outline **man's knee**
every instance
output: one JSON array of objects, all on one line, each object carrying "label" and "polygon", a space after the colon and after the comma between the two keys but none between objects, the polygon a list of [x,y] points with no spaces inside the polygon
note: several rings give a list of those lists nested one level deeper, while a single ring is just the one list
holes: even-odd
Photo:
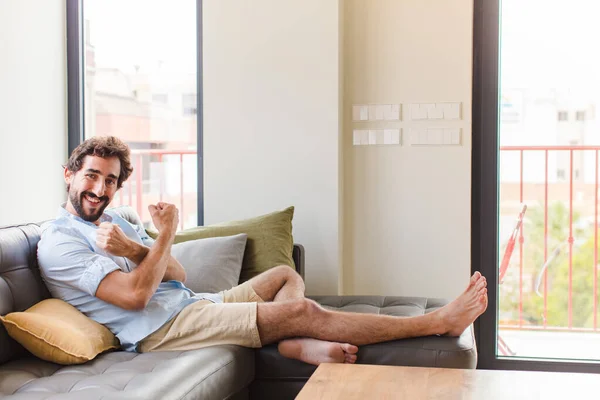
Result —
[{"label": "man's knee", "polygon": [[299,279],[303,279],[301,277],[294,269],[287,265],[280,265],[275,267],[274,267],[269,271],[271,271],[285,281],[291,281]]},{"label": "man's knee", "polygon": [[296,317],[303,318],[313,318],[319,314],[325,311],[318,303],[312,300],[305,298],[294,300],[294,303],[292,307],[291,314]]}]

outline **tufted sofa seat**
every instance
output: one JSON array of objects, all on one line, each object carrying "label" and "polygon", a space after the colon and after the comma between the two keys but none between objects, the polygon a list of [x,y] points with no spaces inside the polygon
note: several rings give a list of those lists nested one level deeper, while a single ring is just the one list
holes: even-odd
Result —
[{"label": "tufted sofa seat", "polygon": [[226,399],[237,393],[242,399],[247,396],[245,388],[252,382],[254,375],[254,359],[253,350],[235,346],[216,346],[206,349],[182,352],[161,352],[140,354],[120,351],[105,354],[83,365],[63,366],[31,358],[13,361],[0,367],[0,378],[6,385],[2,385],[4,393],[17,392],[9,399],[40,400],[84,399],[89,400],[134,399]]}]

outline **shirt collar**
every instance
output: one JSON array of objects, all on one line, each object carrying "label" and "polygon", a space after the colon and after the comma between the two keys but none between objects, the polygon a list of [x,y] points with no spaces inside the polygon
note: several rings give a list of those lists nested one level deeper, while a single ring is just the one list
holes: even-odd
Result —
[{"label": "shirt collar", "polygon": [[[70,218],[76,221],[81,222],[88,225],[94,227],[98,227],[94,223],[84,220],[78,216],[74,215],[66,210],[66,201],[59,206],[57,218],[64,217]],[[113,218],[105,212],[100,218],[100,222],[112,222]]]}]

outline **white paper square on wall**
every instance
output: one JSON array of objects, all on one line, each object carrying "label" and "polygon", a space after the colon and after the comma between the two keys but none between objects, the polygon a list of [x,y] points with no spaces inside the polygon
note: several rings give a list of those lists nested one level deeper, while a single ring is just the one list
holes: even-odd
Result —
[{"label": "white paper square on wall", "polygon": [[353,130],[353,144],[354,146],[361,145],[361,141],[360,130]]},{"label": "white paper square on wall", "polygon": [[377,131],[375,130],[369,130],[368,133],[368,144],[371,145],[376,145],[377,143]]},{"label": "white paper square on wall", "polygon": [[360,106],[358,105],[353,105],[352,108],[352,120],[354,121],[358,121],[360,118]]},{"label": "white paper square on wall", "polygon": [[428,119],[443,119],[444,117],[444,111],[441,105],[435,104],[426,104],[427,111],[427,115]]},{"label": "white paper square on wall", "polygon": [[428,131],[428,143],[426,144],[435,145],[439,145],[443,144],[443,129],[441,128],[429,128]]},{"label": "white paper square on wall", "polygon": [[353,130],[353,145],[357,146],[368,145],[369,143],[369,131],[367,130]]},{"label": "white paper square on wall", "polygon": [[410,116],[411,120],[424,120],[428,118],[428,108],[426,104],[422,104],[414,103],[410,105]]},{"label": "white paper square on wall", "polygon": [[352,121],[382,121],[386,120],[390,121],[397,120],[401,120],[401,114],[402,108],[401,104],[373,104],[369,105],[352,105]]},{"label": "white paper square on wall", "polygon": [[376,107],[374,120],[375,119],[380,121],[385,119],[385,117],[386,105],[377,105]]},{"label": "white paper square on wall", "polygon": [[368,108],[368,120],[375,120],[376,118],[377,110],[378,106],[376,105],[369,105]]},{"label": "white paper square on wall", "polygon": [[383,133],[384,133],[384,144],[395,145],[401,144],[400,143],[400,130],[398,129],[385,129]]},{"label": "white paper square on wall", "polygon": [[449,120],[457,120],[461,119],[461,103],[442,103],[440,105],[443,110],[443,113],[444,119]]},{"label": "white paper square on wall", "polygon": [[443,132],[443,144],[446,145],[452,144],[452,129],[444,129]]},{"label": "white paper square on wall", "polygon": [[426,143],[421,140],[424,140],[421,135],[425,134],[426,136],[426,129],[422,127],[419,127],[415,128],[411,128],[410,131],[410,140],[412,145],[419,145],[424,144]]},{"label": "white paper square on wall", "polygon": [[352,108],[352,117],[353,121],[367,121],[369,118],[369,106],[367,105],[353,105]]},{"label": "white paper square on wall", "polygon": [[400,120],[400,115],[401,105],[399,104],[392,104],[388,105],[385,105],[384,118],[386,120]]},{"label": "white paper square on wall", "polygon": [[369,145],[369,130],[362,130],[359,132],[361,132],[360,137],[361,135],[361,145]]}]

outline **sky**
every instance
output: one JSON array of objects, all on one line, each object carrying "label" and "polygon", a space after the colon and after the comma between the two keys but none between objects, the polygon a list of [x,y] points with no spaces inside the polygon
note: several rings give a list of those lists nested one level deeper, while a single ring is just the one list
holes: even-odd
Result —
[{"label": "sky", "polygon": [[600,53],[597,49],[600,36],[600,0],[502,0],[501,35],[501,82],[502,87],[525,88],[568,88],[574,90],[599,92],[600,84]]},{"label": "sky", "polygon": [[126,72],[133,72],[135,64],[147,71],[153,71],[161,61],[164,72],[181,72],[196,73],[196,0],[83,0],[84,18],[90,21],[90,39],[96,50],[96,64],[100,67],[114,67]]}]

